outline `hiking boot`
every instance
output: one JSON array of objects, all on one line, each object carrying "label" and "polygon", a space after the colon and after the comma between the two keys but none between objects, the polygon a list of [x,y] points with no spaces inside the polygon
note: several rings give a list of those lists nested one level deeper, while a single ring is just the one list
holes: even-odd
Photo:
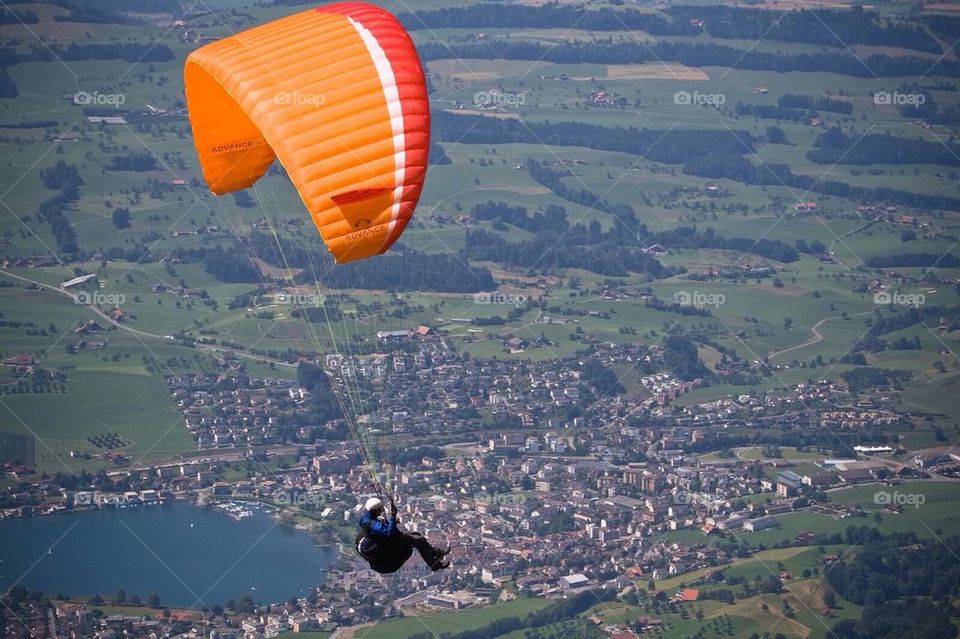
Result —
[{"label": "hiking boot", "polygon": [[441,560],[434,563],[431,568],[433,572],[439,571],[447,568],[450,566],[450,562]]}]

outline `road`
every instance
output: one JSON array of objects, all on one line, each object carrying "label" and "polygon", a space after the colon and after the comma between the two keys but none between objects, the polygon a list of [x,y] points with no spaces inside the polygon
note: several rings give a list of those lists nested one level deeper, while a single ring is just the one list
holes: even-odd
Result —
[{"label": "road", "polygon": [[[850,230],[836,237],[830,244],[827,250],[829,255],[834,256],[835,246],[837,242],[842,242],[843,238],[870,227],[877,222],[872,220],[856,228]],[[834,257],[835,263],[842,265],[842,262]]]},{"label": "road", "polygon": [[[357,633],[366,628],[372,628],[377,625],[375,622],[371,622],[352,626],[342,627],[337,628],[331,635],[329,639],[353,639],[358,636]],[[365,634],[360,636],[367,636]]]},{"label": "road", "polygon": [[[297,365],[285,361],[264,356],[260,356],[241,351],[215,345],[203,344],[195,344],[196,350],[206,352],[230,352],[241,358],[295,369]],[[87,308],[105,322],[140,338],[158,341],[169,344],[172,342],[163,336],[136,329],[122,322],[115,321],[96,306],[88,305]],[[14,279],[34,285],[39,288],[47,290],[74,299],[72,294],[60,288],[53,286],[16,274],[0,268],[0,273]]]},{"label": "road", "polygon": [[49,634],[52,639],[58,639],[57,631],[56,626],[56,614],[54,608],[51,608],[48,612],[49,630]]},{"label": "road", "polygon": [[[360,637],[375,636],[377,633],[371,630],[360,635],[356,634],[366,629],[375,627],[377,623],[366,623],[357,625],[343,627],[336,629],[329,639],[360,639]],[[412,594],[398,599],[391,603],[398,608],[412,607],[426,600],[428,595],[436,589],[432,588],[429,590],[417,592]],[[409,612],[405,612],[404,617],[415,617],[416,614]]]},{"label": "road", "polygon": [[[767,359],[771,360],[783,354],[796,350],[807,347],[820,342],[824,339],[819,329],[822,325],[829,321],[845,318],[842,316],[835,316],[822,319],[810,328],[813,335],[800,344],[777,351],[772,352],[767,354]],[[867,311],[847,316],[848,320],[850,318],[872,314],[872,311]]]},{"label": "road", "polygon": [[765,462],[775,461],[779,464],[785,463],[798,464],[805,464],[812,463],[816,460],[810,457],[794,458],[785,457],[779,458],[766,458],[761,455],[759,459],[755,459],[744,456],[744,451],[758,448],[758,446],[747,446],[732,449],[738,461],[751,463],[756,461]]},{"label": "road", "polygon": [[[245,449],[227,449],[188,451],[181,455],[163,459],[158,459],[148,464],[140,464],[133,466],[125,466],[119,469],[107,472],[107,476],[122,476],[135,471],[153,470],[158,467],[186,463],[194,464],[243,461],[249,458]],[[304,446],[296,445],[277,445],[265,447],[263,451],[273,455],[287,455],[294,454]]]}]

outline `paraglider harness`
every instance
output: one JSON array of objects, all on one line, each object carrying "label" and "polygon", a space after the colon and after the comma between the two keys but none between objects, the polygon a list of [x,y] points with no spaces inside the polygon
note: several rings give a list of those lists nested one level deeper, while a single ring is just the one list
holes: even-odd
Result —
[{"label": "paraglider harness", "polygon": [[[359,556],[368,562],[372,570],[381,574],[388,574],[393,573],[400,569],[412,554],[413,548],[408,544],[391,543],[389,539],[381,540],[373,536],[368,528],[361,523],[361,531],[356,535],[354,547]],[[393,495],[389,495],[389,506],[391,514],[396,511]],[[383,502],[383,494],[379,486],[375,486],[378,495]]]}]

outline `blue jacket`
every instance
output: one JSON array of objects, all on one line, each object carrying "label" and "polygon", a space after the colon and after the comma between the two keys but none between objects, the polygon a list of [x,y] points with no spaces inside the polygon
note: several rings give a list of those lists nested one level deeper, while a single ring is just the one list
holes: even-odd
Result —
[{"label": "blue jacket", "polygon": [[366,534],[374,538],[388,538],[398,533],[395,518],[388,516],[385,522],[376,517],[372,516],[369,511],[364,511],[359,520],[359,526]]}]

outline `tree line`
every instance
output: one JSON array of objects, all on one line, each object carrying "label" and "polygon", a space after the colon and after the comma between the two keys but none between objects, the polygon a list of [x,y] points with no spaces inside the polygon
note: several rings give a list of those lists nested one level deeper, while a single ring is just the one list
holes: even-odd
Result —
[{"label": "tree line", "polygon": [[786,93],[778,97],[777,103],[779,107],[787,108],[834,112],[844,114],[851,114],[853,111],[852,103],[845,100],[839,100],[821,96],[812,96]]},{"label": "tree line", "polygon": [[865,357],[857,355],[865,351],[874,353],[886,350],[921,350],[922,345],[918,338],[911,339],[904,336],[889,342],[881,336],[899,331],[933,320],[955,321],[960,319],[960,306],[947,307],[938,305],[923,305],[918,307],[911,307],[893,315],[867,320],[869,327],[866,333],[855,342],[849,353],[842,361],[861,365],[865,364]]},{"label": "tree line", "polygon": [[694,36],[702,32],[699,28],[683,21],[669,19],[664,12],[643,12],[632,10],[614,11],[604,10],[585,10],[580,5],[563,5],[553,2],[538,6],[492,3],[483,3],[398,14],[398,19],[409,30],[434,29],[489,28],[505,27],[516,28],[560,28],[567,29],[576,24],[577,28],[594,31],[609,31],[638,30],[657,35]]},{"label": "tree line", "polygon": [[787,164],[768,162],[756,165],[741,156],[726,156],[714,153],[708,153],[687,163],[683,166],[684,173],[713,179],[726,178],[750,184],[777,186],[782,186],[802,192],[813,192],[863,202],[882,202],[916,208],[937,209],[960,211],[960,199],[943,195],[917,193],[884,187],[873,188],[856,186],[834,180],[827,180],[805,175],[794,175]]},{"label": "tree line", "polygon": [[683,316],[713,317],[713,313],[708,309],[690,305],[682,305],[677,302],[666,302],[654,296],[649,296],[645,303],[645,307],[658,311],[678,313]]},{"label": "tree line", "polygon": [[139,43],[119,43],[97,44],[93,43],[85,44],[72,43],[67,45],[52,45],[49,51],[45,48],[33,48],[33,55],[44,61],[54,60],[54,55],[65,61],[84,60],[111,60],[120,59],[128,63],[145,62],[167,62],[176,58],[168,46],[161,44]]},{"label": "tree line", "polygon": [[904,21],[880,20],[878,12],[865,10],[857,5],[846,11],[826,9],[804,9],[787,12],[723,6],[706,7],[692,6],[679,6],[667,9],[667,13],[682,19],[703,19],[705,31],[713,37],[722,39],[765,40],[792,43],[803,43],[840,48],[855,44],[895,47],[940,54],[942,49],[920,24]]},{"label": "tree line", "polygon": [[578,189],[567,185],[561,178],[574,176],[571,170],[551,168],[545,163],[528,160],[527,169],[532,179],[550,190],[560,198],[587,208],[602,211],[622,220],[638,235],[646,233],[646,228],[637,221],[634,211],[629,205],[621,203],[612,203],[603,199],[587,188]]},{"label": "tree line", "polygon": [[[473,259],[486,260],[519,267],[532,268],[541,265],[547,268],[583,268],[602,275],[623,276],[630,272],[645,273],[652,278],[662,277],[665,272],[663,265],[642,248],[649,234],[645,226],[638,221],[631,206],[620,204],[607,209],[617,211],[611,227],[604,231],[599,221],[593,220],[587,225],[577,223],[571,226],[562,207],[551,209],[551,228],[543,228],[532,238],[510,243],[497,235],[481,229],[468,229],[466,236],[466,244],[463,254]],[[521,220],[520,209],[512,212],[515,221],[523,227],[530,227],[534,224],[528,220]],[[541,165],[543,175],[551,174],[553,169]]]},{"label": "tree line", "polygon": [[496,289],[496,284],[489,269],[469,264],[462,256],[450,253],[427,254],[395,244],[392,250],[372,260],[357,260],[333,267],[332,257],[326,252],[307,247],[290,239],[254,232],[243,243],[253,255],[269,264],[280,267],[302,269],[295,281],[299,283],[315,283],[332,288],[364,288],[398,290],[421,290],[471,293]]},{"label": "tree line", "polygon": [[[531,267],[541,263],[549,266],[582,268],[604,275],[622,276],[629,271],[645,273],[655,278],[667,275],[666,271],[654,257],[644,252],[642,247],[658,243],[671,248],[706,248],[730,250],[755,254],[786,263],[798,260],[798,250],[779,240],[721,237],[711,227],[701,231],[695,226],[686,226],[654,233],[637,220],[632,208],[624,204],[612,227],[605,232],[596,219],[585,225],[579,223],[571,226],[563,207],[549,206],[550,224],[541,224],[547,214],[538,212],[531,215],[522,207],[514,207],[502,202],[488,202],[474,207],[470,214],[474,218],[506,223],[539,234],[534,238],[517,242],[507,242],[499,236],[480,229],[468,229],[466,255],[473,258],[523,267]],[[664,305],[657,310],[674,310],[672,306]],[[553,169],[541,167],[546,173]],[[590,256],[590,248],[597,252]],[[673,274],[683,272],[675,269]]]},{"label": "tree line", "polygon": [[867,258],[865,264],[871,268],[914,267],[931,268],[935,267],[946,268],[960,268],[960,256],[949,253],[944,254],[924,253],[900,253],[885,256],[880,255]]},{"label": "tree line", "polygon": [[57,190],[56,194],[42,201],[38,208],[38,218],[46,220],[49,225],[55,242],[60,253],[71,256],[79,251],[76,234],[69,220],[64,213],[64,209],[80,196],[80,188],[84,183],[76,167],[60,160],[56,164],[40,171],[39,175],[42,183],[48,189]]},{"label": "tree line", "polygon": [[[445,636],[445,639],[493,639],[509,633],[525,629],[534,629],[562,622],[571,619],[588,610],[598,603],[613,601],[617,593],[611,589],[593,589],[558,601],[538,611],[528,613],[525,618],[514,616],[499,619],[479,628]],[[420,633],[410,636],[410,639],[433,639],[433,633]]]},{"label": "tree line", "polygon": [[68,22],[83,22],[92,23],[138,25],[147,24],[144,20],[132,17],[128,13],[164,13],[180,15],[181,9],[178,0],[125,0],[120,11],[116,11],[106,8],[83,3],[78,3],[71,0],[50,0],[49,4],[67,9],[70,14],[53,16],[55,21]]},{"label": "tree line", "polygon": [[768,162],[755,165],[741,155],[754,152],[754,141],[747,131],[685,130],[660,131],[645,129],[610,127],[571,122],[530,122],[437,112],[432,114],[433,132],[443,141],[458,141],[468,144],[526,143],[559,146],[580,146],[598,150],[617,151],[641,155],[650,160],[670,164],[681,164],[685,174],[716,179],[726,178],[750,184],[779,186],[865,202],[878,201],[917,208],[960,210],[960,199],[944,195],[915,193],[883,187],[876,188],[860,187],[833,180],[827,180],[805,175],[794,175],[787,164]]},{"label": "tree line", "polygon": [[816,9],[785,12],[718,6],[673,6],[654,13],[627,9],[584,10],[582,6],[551,3],[538,6],[506,4],[481,3],[464,6],[399,14],[399,19],[408,30],[464,28],[569,28],[574,24],[578,28],[593,31],[641,31],[660,36],[697,36],[707,34],[715,38],[757,41],[761,39],[791,43],[804,43],[840,48],[854,44],[891,46],[939,54],[943,50],[920,24],[886,20],[881,23],[878,13],[855,7],[848,11]]},{"label": "tree line", "polygon": [[696,343],[688,338],[680,335],[670,335],[665,342],[662,356],[665,363],[672,372],[680,379],[690,381],[697,379],[710,379],[714,377],[713,373],[707,369],[699,357],[699,351]]},{"label": "tree line", "polygon": [[[471,213],[474,217],[493,220],[495,229],[498,223],[509,223],[517,227],[535,232],[534,237],[516,242],[506,241],[499,235],[480,229],[467,229],[464,257],[530,269],[541,265],[546,268],[582,268],[602,275],[623,276],[629,271],[645,273],[654,278],[661,277],[665,271],[661,263],[642,250],[640,240],[648,234],[645,226],[638,222],[632,208],[623,204],[610,229],[603,231],[599,221],[593,220],[587,225],[579,223],[570,226],[564,207],[550,206],[547,211],[528,214],[524,207],[513,207],[501,202],[489,202],[475,207]],[[531,162],[527,165],[545,175],[552,175],[552,169]]]},{"label": "tree line", "polygon": [[813,148],[806,154],[809,159],[820,164],[843,164],[866,165],[879,163],[886,164],[933,164],[949,166],[960,166],[960,145],[899,137],[884,133],[859,136],[845,134],[840,127],[834,126],[816,138]]},{"label": "tree line", "polygon": [[949,16],[941,14],[936,14],[931,13],[921,17],[923,24],[934,33],[942,38],[951,40],[949,42],[954,42],[960,39],[960,16]]},{"label": "tree line", "polygon": [[12,47],[0,48],[0,65],[4,66],[33,61],[55,61],[59,59],[67,61],[92,60],[123,60],[130,63],[141,62],[166,62],[175,59],[174,53],[167,45],[155,43],[115,42],[111,43],[86,43],[52,44],[48,46],[35,45],[28,49],[19,49]]},{"label": "tree line", "polygon": [[577,122],[522,122],[518,120],[454,114],[441,111],[431,113],[432,131],[442,141],[482,144],[516,143],[543,144],[554,146],[577,146],[599,150],[630,153],[643,156],[652,161],[670,164],[681,164],[703,155],[708,148],[714,153],[726,156],[754,152],[754,142],[749,132],[742,130],[685,130],[681,129],[659,130],[631,127],[608,127]]},{"label": "tree line", "polygon": [[[193,248],[178,248],[171,253],[183,262],[203,264],[205,271],[223,282],[238,283],[257,283],[263,281],[263,276],[251,258],[256,257],[271,265],[302,270],[293,280],[301,284],[317,284],[334,289],[357,288],[400,290],[419,290],[468,293],[495,290],[496,284],[490,271],[486,268],[470,265],[459,255],[448,253],[428,254],[400,247],[372,260],[358,260],[333,267],[333,260],[327,253],[308,249],[286,238],[276,238],[260,233],[255,233],[241,242],[241,251],[220,246]],[[133,262],[142,259],[145,255],[130,255]]]},{"label": "tree line", "polygon": [[876,337],[909,328],[930,319],[945,317],[953,319],[960,319],[960,306],[947,307],[936,305],[924,306],[909,308],[899,313],[873,320],[867,333],[868,336]]},{"label": "tree line", "polygon": [[895,388],[900,388],[900,382],[909,380],[913,375],[910,371],[895,369],[888,369],[872,367],[864,367],[843,372],[840,376],[846,382],[850,392],[857,392],[891,386]]},{"label": "tree line", "polygon": [[787,263],[796,261],[799,257],[797,249],[779,240],[772,240],[764,238],[756,240],[744,237],[727,238],[717,235],[715,229],[709,227],[700,232],[696,226],[683,226],[656,233],[650,237],[656,242],[671,248],[686,248],[693,249],[706,248],[728,250],[759,255],[771,259]]},{"label": "tree line", "polygon": [[218,247],[199,249],[203,252],[201,260],[205,271],[221,281],[231,283],[253,283],[261,281],[262,276],[259,270],[245,254],[239,252]]},{"label": "tree line", "polygon": [[123,155],[114,156],[105,168],[113,171],[122,170],[135,171],[139,172],[156,170],[156,158],[150,153],[146,151],[142,152],[129,152]]},{"label": "tree line", "polygon": [[471,259],[496,262],[508,266],[532,269],[538,267],[545,269],[554,268],[582,268],[598,274],[613,276],[626,276],[629,272],[644,273],[653,278],[663,277],[665,268],[653,257],[645,253],[636,245],[624,241],[625,236],[613,229],[601,234],[597,242],[592,242],[587,228],[579,224],[572,227],[568,233],[561,235],[546,232],[538,234],[534,237],[516,242],[505,241],[501,236],[481,229],[467,229],[466,244],[463,255]]},{"label": "tree line", "polygon": [[502,222],[530,232],[564,232],[568,227],[566,212],[562,207],[555,205],[548,205],[545,209],[529,214],[525,207],[519,206],[514,207],[504,202],[486,201],[488,202],[475,205],[470,212],[472,219],[482,221]]},{"label": "tree line", "polygon": [[33,11],[21,9],[11,9],[10,7],[4,6],[0,11],[0,25],[19,24],[36,24],[39,20]]},{"label": "tree line", "polygon": [[586,361],[581,370],[584,378],[602,396],[613,396],[620,395],[626,392],[625,388],[614,371],[607,367],[601,362],[596,359],[590,359]]},{"label": "tree line", "polygon": [[[308,389],[311,394],[309,408],[306,422],[310,424],[323,424],[330,421],[342,419],[343,415],[340,403],[332,386],[329,378],[322,366],[301,360],[297,368],[297,383]],[[344,428],[343,432],[332,433],[337,439],[342,440],[350,435]]]},{"label": "tree line", "polygon": [[849,601],[865,607],[859,621],[843,620],[834,625],[828,636],[832,639],[942,639],[955,637],[957,629],[951,621],[957,614],[955,601],[960,591],[960,562],[945,560],[945,554],[960,551],[960,540],[955,535],[945,539],[918,539],[915,533],[893,533],[886,538],[874,539],[830,568],[824,576],[830,587]]},{"label": "tree line", "polygon": [[496,284],[490,271],[483,267],[472,265],[461,255],[446,252],[431,254],[405,248],[401,246],[374,259],[352,261],[338,266],[334,269],[314,270],[305,270],[296,278],[298,282],[319,282],[321,286],[333,288],[357,288],[399,290],[417,290],[468,293],[496,290]]},{"label": "tree line", "polygon": [[529,41],[500,39],[470,44],[450,44],[431,41],[419,47],[420,58],[427,61],[451,58],[542,60],[559,64],[591,63],[598,64],[625,64],[672,61],[695,67],[715,66],[783,73],[792,71],[811,72],[827,72],[863,78],[879,77],[940,76],[960,78],[960,61],[945,56],[931,64],[930,59],[914,55],[895,56],[880,54],[860,56],[835,51],[793,54],[742,49],[722,44],[684,41],[660,41],[648,44],[629,41],[566,41],[548,44]]},{"label": "tree line", "polygon": [[91,43],[81,44],[73,43],[65,45],[56,44],[36,46],[23,50],[13,47],[0,47],[0,98],[15,98],[19,93],[15,83],[8,71],[8,67],[20,63],[35,61],[53,62],[58,59],[66,61],[93,60],[123,60],[132,64],[139,62],[166,62],[175,59],[172,50],[164,44],[132,43]]},{"label": "tree line", "polygon": [[794,122],[803,122],[808,120],[813,116],[813,112],[805,109],[784,107],[777,105],[758,104],[740,101],[734,105],[734,112],[737,116],[744,117],[753,117],[765,119],[773,119]]},{"label": "tree line", "polygon": [[[610,203],[598,197],[591,190],[572,188],[563,183],[562,178],[573,175],[568,169],[557,169],[529,160],[527,166],[532,178],[566,200],[612,214],[616,220],[627,227],[629,237],[618,232],[621,241],[644,240],[647,245],[658,243],[671,248],[701,248],[724,249],[756,254],[783,262],[792,262],[798,260],[798,253],[796,249],[778,240],[742,238],[725,238],[717,235],[714,229],[709,228],[700,233],[695,226],[686,226],[651,234],[645,225],[638,221],[633,208],[623,203]],[[591,241],[602,239],[595,231],[591,231]]]},{"label": "tree line", "polygon": [[428,165],[447,165],[453,163],[446,154],[445,149],[434,141],[431,141],[428,153]]},{"label": "tree line", "polygon": [[0,66],[0,98],[14,98],[18,96],[19,92],[13,79],[5,66]]}]

